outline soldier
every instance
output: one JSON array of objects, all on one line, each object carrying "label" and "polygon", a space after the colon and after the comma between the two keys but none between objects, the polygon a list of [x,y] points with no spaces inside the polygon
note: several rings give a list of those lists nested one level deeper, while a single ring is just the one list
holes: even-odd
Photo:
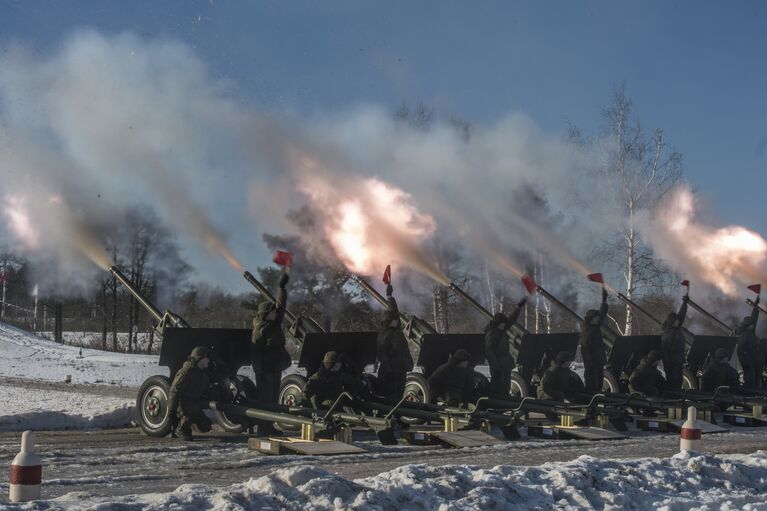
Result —
[{"label": "soldier", "polygon": [[704,371],[701,377],[701,391],[713,392],[718,388],[724,386],[729,387],[730,391],[735,391],[739,386],[739,376],[737,371],[730,366],[728,353],[725,348],[720,348],[716,350],[713,358]]},{"label": "soldier", "polygon": [[178,418],[178,430],[182,439],[192,441],[192,426],[195,425],[201,432],[205,433],[211,431],[211,423],[201,407],[201,401],[209,391],[210,382],[206,371],[210,362],[208,349],[202,346],[194,348],[182,367],[177,372],[174,378],[169,391],[169,413]]},{"label": "soldier", "polygon": [[382,324],[377,336],[377,358],[379,362],[377,377],[381,391],[386,398],[397,402],[403,397],[407,373],[412,370],[414,364],[407,340],[402,332],[398,307],[396,301],[392,295],[393,289],[389,283],[386,289],[388,308],[384,311]]},{"label": "soldier", "polygon": [[629,388],[631,392],[638,392],[650,397],[657,397],[661,395],[663,389],[666,385],[666,381],[660,372],[657,367],[663,357],[660,352],[656,350],[652,350],[644,356],[632,373],[629,379]]},{"label": "soldier", "polygon": [[567,352],[563,351],[558,354],[544,374],[537,390],[537,397],[542,400],[569,401],[573,401],[577,393],[584,390],[583,385],[579,378],[570,369],[570,365],[573,359],[572,355]]},{"label": "soldier", "polygon": [[344,390],[344,376],[341,371],[342,367],[342,363],[341,358],[337,352],[333,351],[329,351],[325,355],[318,371],[308,379],[305,389],[305,395],[311,404],[313,408],[330,407]]},{"label": "soldier", "polygon": [[662,358],[666,382],[669,389],[678,391],[682,389],[685,348],[685,343],[682,326],[686,317],[687,307],[689,296],[685,293],[678,313],[671,312],[663,324],[663,329],[661,337],[661,346]]},{"label": "soldier", "polygon": [[601,328],[608,312],[607,299],[607,290],[602,288],[602,302],[599,310],[591,309],[585,315],[581,331],[580,340],[581,353],[584,365],[584,378],[586,390],[592,393],[598,393],[602,391],[604,374],[604,367],[606,363],[606,352],[603,340]]},{"label": "soldier", "polygon": [[[253,324],[251,360],[256,382],[256,400],[265,403],[276,403],[278,399],[282,373],[286,369],[291,365],[291,359],[285,347],[285,338],[282,326],[287,300],[286,286],[289,278],[287,273],[283,273],[279,283],[279,289],[276,300],[276,305],[268,301],[264,301],[259,306]],[[275,431],[271,422],[259,421],[259,430],[270,434]]]},{"label": "soldier", "polygon": [[439,366],[428,379],[428,389],[434,403],[440,401],[450,406],[458,406],[462,403],[468,403],[472,401],[474,396],[474,386],[473,369],[469,367],[470,353],[463,349],[457,349],[447,362]]},{"label": "soldier", "polygon": [[503,313],[496,313],[485,328],[484,339],[485,354],[488,362],[491,378],[489,392],[490,397],[498,399],[508,399],[511,382],[511,372],[516,364],[510,350],[509,341],[505,331],[516,322],[527,300],[525,296],[507,318]]},{"label": "soldier", "polygon": [[762,381],[763,363],[763,357],[760,340],[756,336],[755,331],[758,318],[760,297],[757,295],[752,311],[750,316],[744,317],[740,329],[740,333],[737,344],[737,352],[740,363],[743,370],[743,379],[744,387],[756,389],[761,387]]}]

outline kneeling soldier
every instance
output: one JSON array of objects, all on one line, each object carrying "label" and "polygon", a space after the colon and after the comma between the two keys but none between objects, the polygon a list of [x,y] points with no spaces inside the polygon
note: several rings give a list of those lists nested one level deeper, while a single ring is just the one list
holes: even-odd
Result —
[{"label": "kneeling soldier", "polygon": [[469,365],[470,356],[469,352],[463,349],[458,349],[449,359],[448,361],[437,368],[428,379],[428,388],[434,402],[440,401],[450,406],[457,406],[463,403],[469,404],[474,398],[474,387],[473,370]]},{"label": "kneeling soldier", "polygon": [[631,392],[638,392],[650,397],[657,397],[661,395],[662,391],[666,386],[666,380],[661,374],[657,367],[662,358],[662,354],[656,350],[652,350],[645,355],[632,373],[629,380],[629,388]]},{"label": "kneeling soldier", "polygon": [[537,396],[539,400],[573,401],[577,392],[584,392],[584,385],[575,373],[571,372],[570,365],[573,359],[572,355],[567,352],[563,351],[558,354],[544,374],[537,391]]},{"label": "kneeling soldier", "polygon": [[337,352],[333,351],[329,351],[325,355],[319,370],[308,379],[305,389],[305,396],[310,402],[313,408],[330,407],[344,390],[344,376],[341,371],[342,365],[341,358]]},{"label": "kneeling soldier", "polygon": [[720,348],[716,350],[713,358],[701,376],[701,391],[712,392],[722,386],[729,387],[730,391],[735,391],[739,386],[739,376],[737,371],[728,363],[728,354],[726,348]]},{"label": "kneeling soldier", "polygon": [[211,431],[211,422],[205,414],[202,407],[201,402],[209,391],[210,382],[206,371],[210,362],[208,349],[202,346],[194,348],[182,367],[176,374],[171,385],[169,393],[169,413],[174,414],[178,417],[178,431],[182,439],[192,441],[192,426],[194,425],[203,433]]}]

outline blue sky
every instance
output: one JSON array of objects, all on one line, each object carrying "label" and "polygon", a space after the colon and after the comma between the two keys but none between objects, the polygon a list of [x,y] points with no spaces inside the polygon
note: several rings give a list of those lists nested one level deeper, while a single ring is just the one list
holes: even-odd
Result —
[{"label": "blue sky", "polygon": [[128,30],[144,36],[179,39],[194,47],[215,76],[233,80],[232,94],[276,111],[312,113],[369,102],[396,108],[402,102],[424,102],[477,123],[489,122],[511,112],[524,112],[551,134],[563,132],[568,120],[590,132],[600,125],[599,107],[609,100],[612,86],[624,80],[645,127],[663,127],[668,142],[684,155],[686,174],[700,192],[712,201],[720,221],[742,224],[767,235],[767,219],[761,209],[767,180],[767,4],[763,2],[607,2],[364,2],[342,1],[314,2],[135,1],[0,1],[0,39],[4,42],[18,40],[44,53],[79,27],[92,27],[109,34]]}]

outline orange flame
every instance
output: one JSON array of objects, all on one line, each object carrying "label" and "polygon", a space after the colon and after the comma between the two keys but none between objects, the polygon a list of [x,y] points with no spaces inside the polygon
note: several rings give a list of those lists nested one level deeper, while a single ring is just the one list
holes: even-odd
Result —
[{"label": "orange flame", "polygon": [[767,273],[764,268],[767,261],[767,240],[758,234],[741,226],[730,226],[719,228],[708,226],[695,221],[695,201],[692,191],[687,187],[679,187],[660,209],[648,232],[648,239],[662,258],[675,266],[678,271],[687,274],[693,273],[703,280],[713,285],[726,294],[732,296],[736,295],[740,284],[755,282],[767,282]]},{"label": "orange flame", "polygon": [[388,264],[410,267],[445,285],[449,285],[449,280],[439,269],[436,263],[428,258],[421,250],[420,244],[436,231],[436,223],[431,216],[420,212],[412,203],[411,196],[402,190],[375,178],[335,178],[334,182],[322,176],[315,161],[303,154],[296,154],[297,171],[301,175],[299,188],[308,198],[312,207],[318,214],[325,237],[339,259],[350,272],[366,275],[377,273]]}]

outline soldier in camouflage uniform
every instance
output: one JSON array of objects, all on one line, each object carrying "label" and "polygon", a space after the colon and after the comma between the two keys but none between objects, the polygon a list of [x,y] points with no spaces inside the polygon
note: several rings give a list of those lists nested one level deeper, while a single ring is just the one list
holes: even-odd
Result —
[{"label": "soldier in camouflage uniform", "polygon": [[462,403],[467,404],[474,400],[474,385],[473,368],[469,366],[470,358],[469,352],[463,349],[457,349],[447,362],[439,366],[428,378],[428,389],[433,402],[442,402],[450,406],[457,406]]},{"label": "soldier in camouflage uniform", "polygon": [[558,353],[542,377],[541,382],[537,390],[537,397],[542,400],[569,401],[574,401],[576,393],[584,391],[583,384],[576,374],[570,369],[570,365],[573,359],[572,355],[567,352],[563,351]]},{"label": "soldier in camouflage uniform", "polygon": [[377,358],[379,362],[377,377],[382,394],[387,398],[394,401],[398,401],[403,397],[407,373],[412,370],[414,364],[407,340],[402,332],[397,302],[392,295],[393,290],[391,285],[387,285],[386,291],[388,302],[388,307],[383,316],[382,326],[379,330],[377,340]]},{"label": "soldier in camouflage uniform", "polygon": [[662,358],[662,354],[656,350],[650,350],[641,360],[630,376],[629,383],[629,388],[631,392],[638,392],[650,397],[659,397],[666,385],[666,381],[660,372],[657,367]]},{"label": "soldier in camouflage uniform", "polygon": [[330,351],[325,354],[320,369],[308,379],[304,392],[306,399],[308,399],[313,408],[327,408],[332,405],[345,388],[345,378],[342,370],[342,360],[338,353],[334,351]]},{"label": "soldier in camouflage uniform", "polygon": [[189,357],[175,375],[169,391],[169,414],[178,418],[178,425],[177,430],[183,440],[192,441],[192,426],[195,425],[203,433],[211,431],[211,423],[202,408],[201,403],[209,391],[210,382],[206,371],[210,362],[208,349],[199,345],[193,349]]},{"label": "soldier in camouflage uniform", "polygon": [[602,391],[605,365],[607,360],[605,347],[601,328],[608,314],[607,297],[607,291],[603,288],[600,310],[592,309],[585,314],[579,342],[584,366],[584,381],[586,390],[592,393],[598,393]]},{"label": "soldier in camouflage uniform", "polygon": [[485,354],[491,375],[490,385],[488,391],[490,397],[503,400],[509,398],[511,382],[511,372],[516,364],[511,352],[508,338],[506,332],[517,320],[526,301],[524,297],[517,305],[508,317],[500,312],[495,314],[492,319],[485,328],[484,339]]},{"label": "soldier in camouflage uniform", "polygon": [[[286,286],[289,279],[288,274],[284,273],[281,278],[275,304],[265,301],[260,304],[253,322],[251,361],[256,381],[256,400],[265,403],[277,403],[279,394],[282,372],[292,364],[291,359],[285,347],[286,341],[282,326],[287,300]],[[275,433],[272,423],[265,421],[259,421],[259,433]]]},{"label": "soldier in camouflage uniform", "polygon": [[682,390],[685,349],[685,342],[682,325],[683,325],[686,315],[689,297],[685,295],[681,306],[677,313],[671,312],[664,323],[661,338],[661,350],[665,376],[668,388],[677,391]]},{"label": "soldier in camouflage uniform", "polygon": [[763,359],[764,355],[761,349],[761,344],[755,333],[756,326],[758,318],[760,297],[757,295],[751,315],[744,318],[740,327],[737,345],[737,352],[740,363],[743,370],[743,377],[744,387],[757,389],[762,386]]}]

